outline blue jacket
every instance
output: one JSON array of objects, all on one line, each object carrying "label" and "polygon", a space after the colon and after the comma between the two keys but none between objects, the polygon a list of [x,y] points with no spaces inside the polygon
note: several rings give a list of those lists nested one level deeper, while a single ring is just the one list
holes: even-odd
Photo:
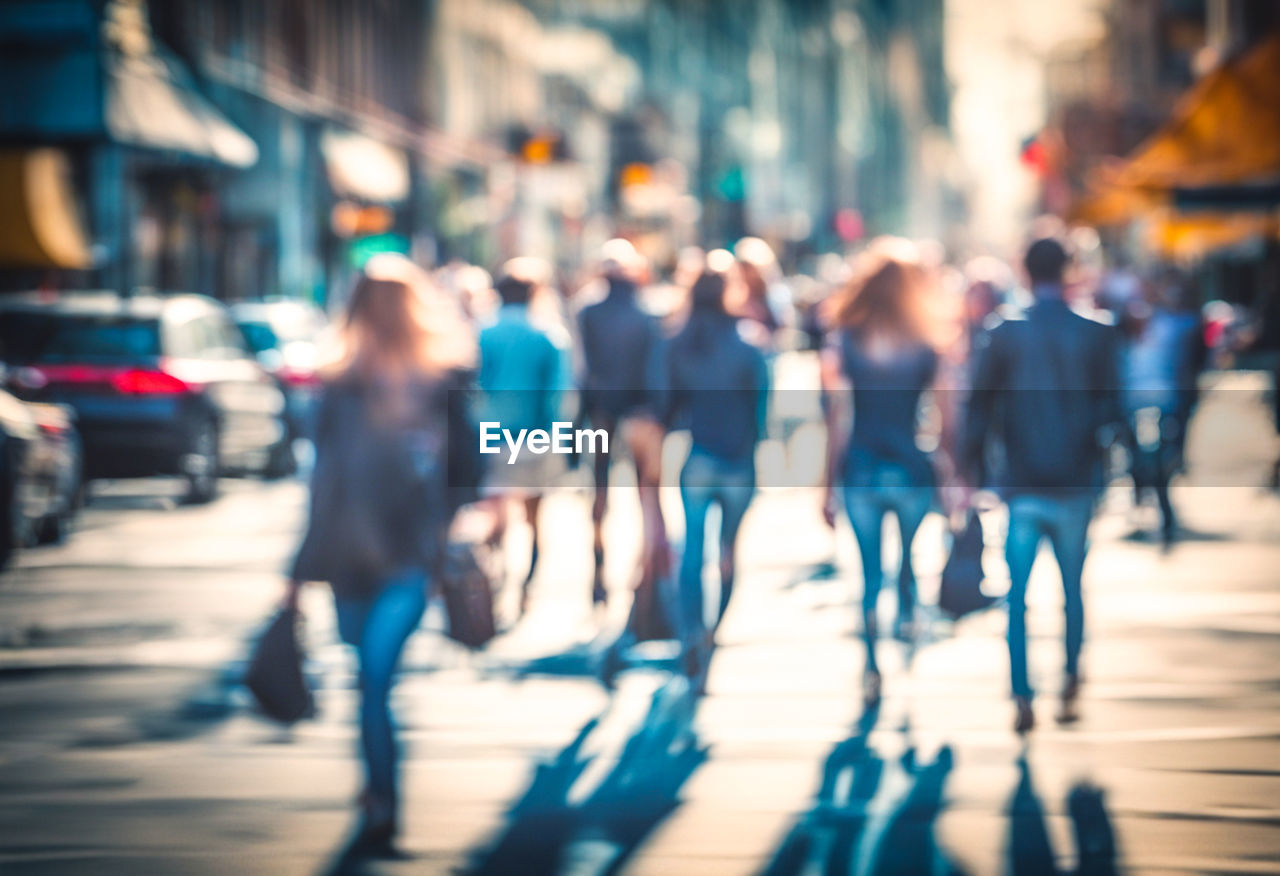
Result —
[{"label": "blue jacket", "polygon": [[696,349],[687,334],[678,336],[668,345],[666,358],[670,395],[669,423],[678,428],[687,424],[695,447],[726,461],[749,461],[764,430],[768,391],[768,370],[763,352],[740,337],[733,318],[725,317],[705,325],[706,335]]},{"label": "blue jacket", "polygon": [[607,298],[583,309],[579,315],[579,326],[585,369],[582,379],[583,405],[589,417],[611,420],[635,413],[661,414],[665,392],[662,375],[662,336],[657,320],[642,310],[636,300],[636,286],[625,281],[611,280]]},{"label": "blue jacket", "polygon": [[[1098,490],[1103,484],[1103,439],[1108,428],[1122,429],[1117,330],[1073,312],[1063,300],[1044,296],[1026,311],[1025,318],[1005,320],[986,335],[977,349],[961,452],[962,462],[978,483],[990,485],[995,481],[1008,495],[1072,489]],[[985,467],[987,443],[993,439],[1001,442],[1006,469],[997,480]]]},{"label": "blue jacket", "polygon": [[501,422],[503,428],[550,430],[553,422],[559,418],[561,394],[567,388],[568,374],[567,356],[545,333],[530,322],[527,307],[522,305],[504,305],[499,311],[497,322],[481,331],[479,338],[480,364],[477,383],[484,394],[481,408],[482,420]]}]

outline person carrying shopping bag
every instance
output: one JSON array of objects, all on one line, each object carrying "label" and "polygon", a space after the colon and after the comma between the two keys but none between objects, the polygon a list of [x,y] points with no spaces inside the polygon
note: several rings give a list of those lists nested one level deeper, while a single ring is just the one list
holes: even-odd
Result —
[{"label": "person carrying shopping bag", "polygon": [[424,273],[402,255],[384,254],[371,258],[357,279],[341,328],[339,357],[327,371],[317,419],[316,455],[307,528],[290,572],[285,605],[295,605],[301,581],[325,581],[332,587],[340,637],[355,649],[359,664],[360,750],[366,774],[356,846],[390,850],[399,826],[398,749],[388,700],[402,649],[422,618],[433,581],[438,580],[449,525],[458,506],[472,499],[479,479],[478,444],[465,404],[466,375],[474,356],[474,340],[452,305],[432,290]]}]

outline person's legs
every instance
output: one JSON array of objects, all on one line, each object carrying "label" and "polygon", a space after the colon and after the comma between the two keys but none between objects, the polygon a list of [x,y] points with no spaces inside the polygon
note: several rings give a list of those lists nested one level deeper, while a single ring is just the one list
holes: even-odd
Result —
[{"label": "person's legs", "polygon": [[696,644],[705,631],[705,604],[702,578],[705,554],[706,519],[714,494],[714,468],[709,458],[695,451],[686,462],[680,476],[680,492],[685,518],[685,543],[680,565],[679,582],[681,618],[681,634],[687,649]]},{"label": "person's legs", "polygon": [[338,634],[341,641],[345,644],[358,648],[363,638],[366,620],[373,603],[373,596],[367,598],[335,598],[335,610]]},{"label": "person's legs", "polygon": [[[603,522],[607,506],[607,493],[611,459],[608,454],[596,453],[593,458],[593,468],[594,488],[592,510],[594,565],[593,588],[592,596],[593,604],[604,604],[607,600],[607,592],[604,582],[604,563]],[[614,424],[612,420],[596,415],[591,418],[593,423],[597,422],[611,435],[615,434]]]},{"label": "person's legs", "polygon": [[670,573],[670,557],[659,495],[661,476],[661,460],[665,431],[659,422],[647,416],[628,418],[622,427],[623,438],[635,463],[638,493],[641,509],[643,528],[642,576],[646,580],[654,580]]},{"label": "person's legs", "polygon": [[1170,496],[1170,475],[1162,472],[1158,477],[1154,487],[1161,516],[1161,541],[1168,546],[1173,540],[1176,530],[1176,519]]},{"label": "person's legs", "polygon": [[1079,675],[1079,658],[1082,648],[1084,629],[1084,609],[1082,595],[1082,575],[1087,549],[1087,533],[1093,510],[1092,496],[1072,496],[1054,500],[1054,522],[1047,532],[1060,569],[1064,589],[1066,633],[1065,638],[1065,662],[1064,669],[1068,689],[1075,686]]},{"label": "person's legs", "polygon": [[754,473],[750,462],[743,466],[726,467],[722,472],[718,498],[722,513],[720,533],[720,587],[719,608],[715,623],[719,624],[725,613],[733,591],[736,567],[735,559],[736,543],[739,529],[754,494]]},{"label": "person's legs", "polygon": [[1008,504],[1009,519],[1005,550],[1010,577],[1010,586],[1008,596],[1008,630],[1007,634],[1013,696],[1020,700],[1031,701],[1033,694],[1028,675],[1025,617],[1025,604],[1026,590],[1042,536],[1043,528],[1038,497],[1014,497]]},{"label": "person's legs", "polygon": [[930,508],[932,501],[931,490],[919,488],[907,488],[895,501],[893,506],[899,525],[902,556],[898,576],[898,612],[895,632],[900,638],[911,636],[916,598],[916,581],[913,568],[912,547],[915,536]]},{"label": "person's legs", "polygon": [[398,754],[389,706],[389,699],[394,675],[404,645],[421,620],[426,604],[426,578],[420,570],[405,570],[387,583],[370,604],[358,648],[361,683],[361,746],[367,772],[367,803],[371,820],[379,823],[368,825],[389,832],[394,831],[397,800],[396,769]]},{"label": "person's legs", "polygon": [[520,609],[522,614],[527,611],[530,585],[534,576],[539,556],[539,513],[542,495],[532,495],[524,497],[523,501],[525,516],[531,531],[531,553],[528,571],[522,585]]},{"label": "person's legs", "polygon": [[863,637],[866,650],[866,672],[878,675],[875,648],[878,627],[876,611],[883,573],[882,568],[882,525],[885,511],[877,491],[867,488],[847,488],[845,492],[845,506],[858,546],[863,569],[864,585],[862,597]]}]

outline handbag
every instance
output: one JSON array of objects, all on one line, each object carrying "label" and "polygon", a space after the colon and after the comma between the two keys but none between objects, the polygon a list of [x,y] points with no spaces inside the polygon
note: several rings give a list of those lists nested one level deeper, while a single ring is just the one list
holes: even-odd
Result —
[{"label": "handbag", "polygon": [[451,542],[445,547],[441,572],[442,590],[447,618],[447,636],[472,650],[482,648],[497,635],[491,575],[485,571],[485,553],[494,549],[467,543]]},{"label": "handbag", "polygon": [[985,577],[982,564],[982,556],[984,549],[984,533],[978,513],[969,510],[966,525],[956,536],[942,573],[938,601],[939,608],[954,620],[971,613],[988,607],[999,600],[982,592],[981,585]]},{"label": "handbag", "polygon": [[292,724],[315,713],[314,700],[303,673],[303,652],[297,636],[298,610],[292,606],[280,610],[269,623],[255,644],[243,682],[253,696],[263,714],[284,724]]},{"label": "handbag", "polygon": [[634,589],[634,597],[628,622],[628,627],[638,642],[678,639],[679,636],[668,605],[670,601],[667,597],[673,583],[668,575],[644,580]]}]

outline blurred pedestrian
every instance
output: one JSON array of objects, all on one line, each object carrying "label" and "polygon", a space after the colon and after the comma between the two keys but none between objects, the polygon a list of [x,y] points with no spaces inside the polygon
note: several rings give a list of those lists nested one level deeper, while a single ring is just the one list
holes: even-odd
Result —
[{"label": "blurred pedestrian", "polygon": [[984,345],[986,333],[999,321],[998,312],[1005,302],[1013,277],[1005,264],[990,256],[981,256],[970,261],[965,267],[963,289],[958,296],[949,296],[949,325],[942,351],[935,401],[942,413],[941,423],[944,430],[935,459],[939,472],[941,504],[955,530],[965,525],[964,514],[968,509],[974,485],[967,483],[953,452],[960,444],[959,428],[962,421],[963,406],[970,389],[972,351]]},{"label": "blurred pedestrian", "polygon": [[1137,500],[1146,489],[1156,494],[1161,517],[1160,540],[1166,549],[1172,545],[1178,528],[1169,492],[1170,480],[1182,468],[1187,426],[1196,401],[1198,376],[1206,356],[1199,316],[1183,306],[1184,287],[1176,272],[1167,272],[1146,289],[1142,298],[1129,302],[1120,317],[1123,340],[1122,363],[1125,413],[1128,419],[1126,434],[1130,440],[1131,470]]},{"label": "blurred pedestrian", "polygon": [[389,848],[398,829],[397,747],[389,706],[392,682],[403,647],[421,619],[453,511],[472,494],[478,478],[478,443],[463,403],[464,374],[474,355],[473,343],[455,308],[431,294],[425,274],[401,255],[379,255],[370,259],[357,280],[341,330],[342,355],[327,373],[317,419],[316,456],[307,529],[293,565],[286,600],[296,604],[300,581],[327,581],[333,589],[339,636],[356,649],[359,665],[360,745],[367,781],[360,797],[361,820],[356,846]]},{"label": "blurred pedestrian", "polygon": [[1028,675],[1025,617],[1026,589],[1041,540],[1048,539],[1058,560],[1065,594],[1066,629],[1064,681],[1057,718],[1063,723],[1077,719],[1081,679],[1079,661],[1084,635],[1084,608],[1081,588],[1088,528],[1103,479],[1103,446],[1107,429],[1116,429],[1121,419],[1115,329],[1074,313],[1064,299],[1064,279],[1069,260],[1064,244],[1050,237],[1037,239],[1028,249],[1023,263],[1035,297],[1024,318],[1006,320],[986,334],[976,356],[962,455],[975,483],[986,483],[985,448],[990,436],[1001,440],[1007,469],[1002,488],[1010,512],[1005,550],[1010,573],[1008,642],[1017,732],[1027,732],[1034,726],[1033,691]]},{"label": "blurred pedestrian", "polygon": [[792,297],[789,289],[783,281],[776,257],[771,247],[763,240],[754,236],[741,239],[733,249],[742,281],[728,307],[731,312],[746,323],[745,327],[753,341],[772,350],[779,330],[792,323]]},{"label": "blurred pedestrian", "polygon": [[[579,312],[579,333],[583,362],[581,402],[585,416],[593,429],[605,429],[611,437],[611,447],[618,446],[634,460],[643,521],[641,581],[651,581],[666,572],[670,562],[657,490],[660,480],[661,454],[664,432],[660,421],[663,404],[662,339],[659,323],[638,304],[636,278],[641,270],[641,257],[627,240],[614,239],[603,246],[601,270],[608,289],[604,298]],[[603,521],[606,509],[611,454],[597,453],[594,460],[595,493],[592,511],[594,560],[593,603],[605,604]]]},{"label": "blurred pedestrian", "polygon": [[[737,534],[755,488],[754,451],[764,429],[767,398],[768,372],[763,353],[740,336],[736,319],[726,311],[726,273],[707,270],[692,284],[689,320],[668,347],[667,370],[670,382],[672,422],[689,426],[692,448],[680,476],[680,492],[685,518],[685,544],[679,574],[684,667],[698,690],[702,690],[715,629],[722,620],[733,591]],[[712,505],[719,505],[721,516],[719,539],[719,608],[709,629],[706,622],[703,580],[707,516]]]},{"label": "blurred pedestrian", "polygon": [[[550,333],[534,323],[530,316],[530,305],[539,288],[536,266],[527,258],[510,261],[495,288],[502,302],[494,322],[480,332],[478,383],[483,395],[481,420],[499,423],[498,428],[510,430],[512,434],[539,429],[550,433],[561,412],[562,393],[568,388],[569,366],[567,352],[555,343]],[[483,493],[491,498],[496,521],[491,539],[499,543],[507,530],[507,500],[520,501],[532,533],[532,547],[528,569],[521,586],[520,613],[527,611],[530,584],[536,571],[539,554],[539,512],[543,495],[562,471],[563,455],[525,453],[490,467]]]},{"label": "blurred pedestrian", "polygon": [[[896,636],[907,640],[914,635],[915,581],[911,550],[916,533],[931,506],[937,480],[928,454],[917,445],[917,426],[922,394],[934,384],[940,362],[928,326],[926,277],[911,243],[901,240],[885,240],[872,247],[863,257],[849,286],[831,300],[833,333],[822,355],[822,381],[833,403],[828,406],[828,451],[823,512],[827,525],[835,525],[834,485],[839,480],[845,507],[858,545],[864,576],[862,608],[866,662],[863,683],[864,701],[872,705],[880,699],[882,684],[875,651],[878,634],[877,606],[882,580],[882,530],[885,514],[894,513],[901,535]],[[852,397],[852,430],[844,430],[838,406],[841,397]]]}]

